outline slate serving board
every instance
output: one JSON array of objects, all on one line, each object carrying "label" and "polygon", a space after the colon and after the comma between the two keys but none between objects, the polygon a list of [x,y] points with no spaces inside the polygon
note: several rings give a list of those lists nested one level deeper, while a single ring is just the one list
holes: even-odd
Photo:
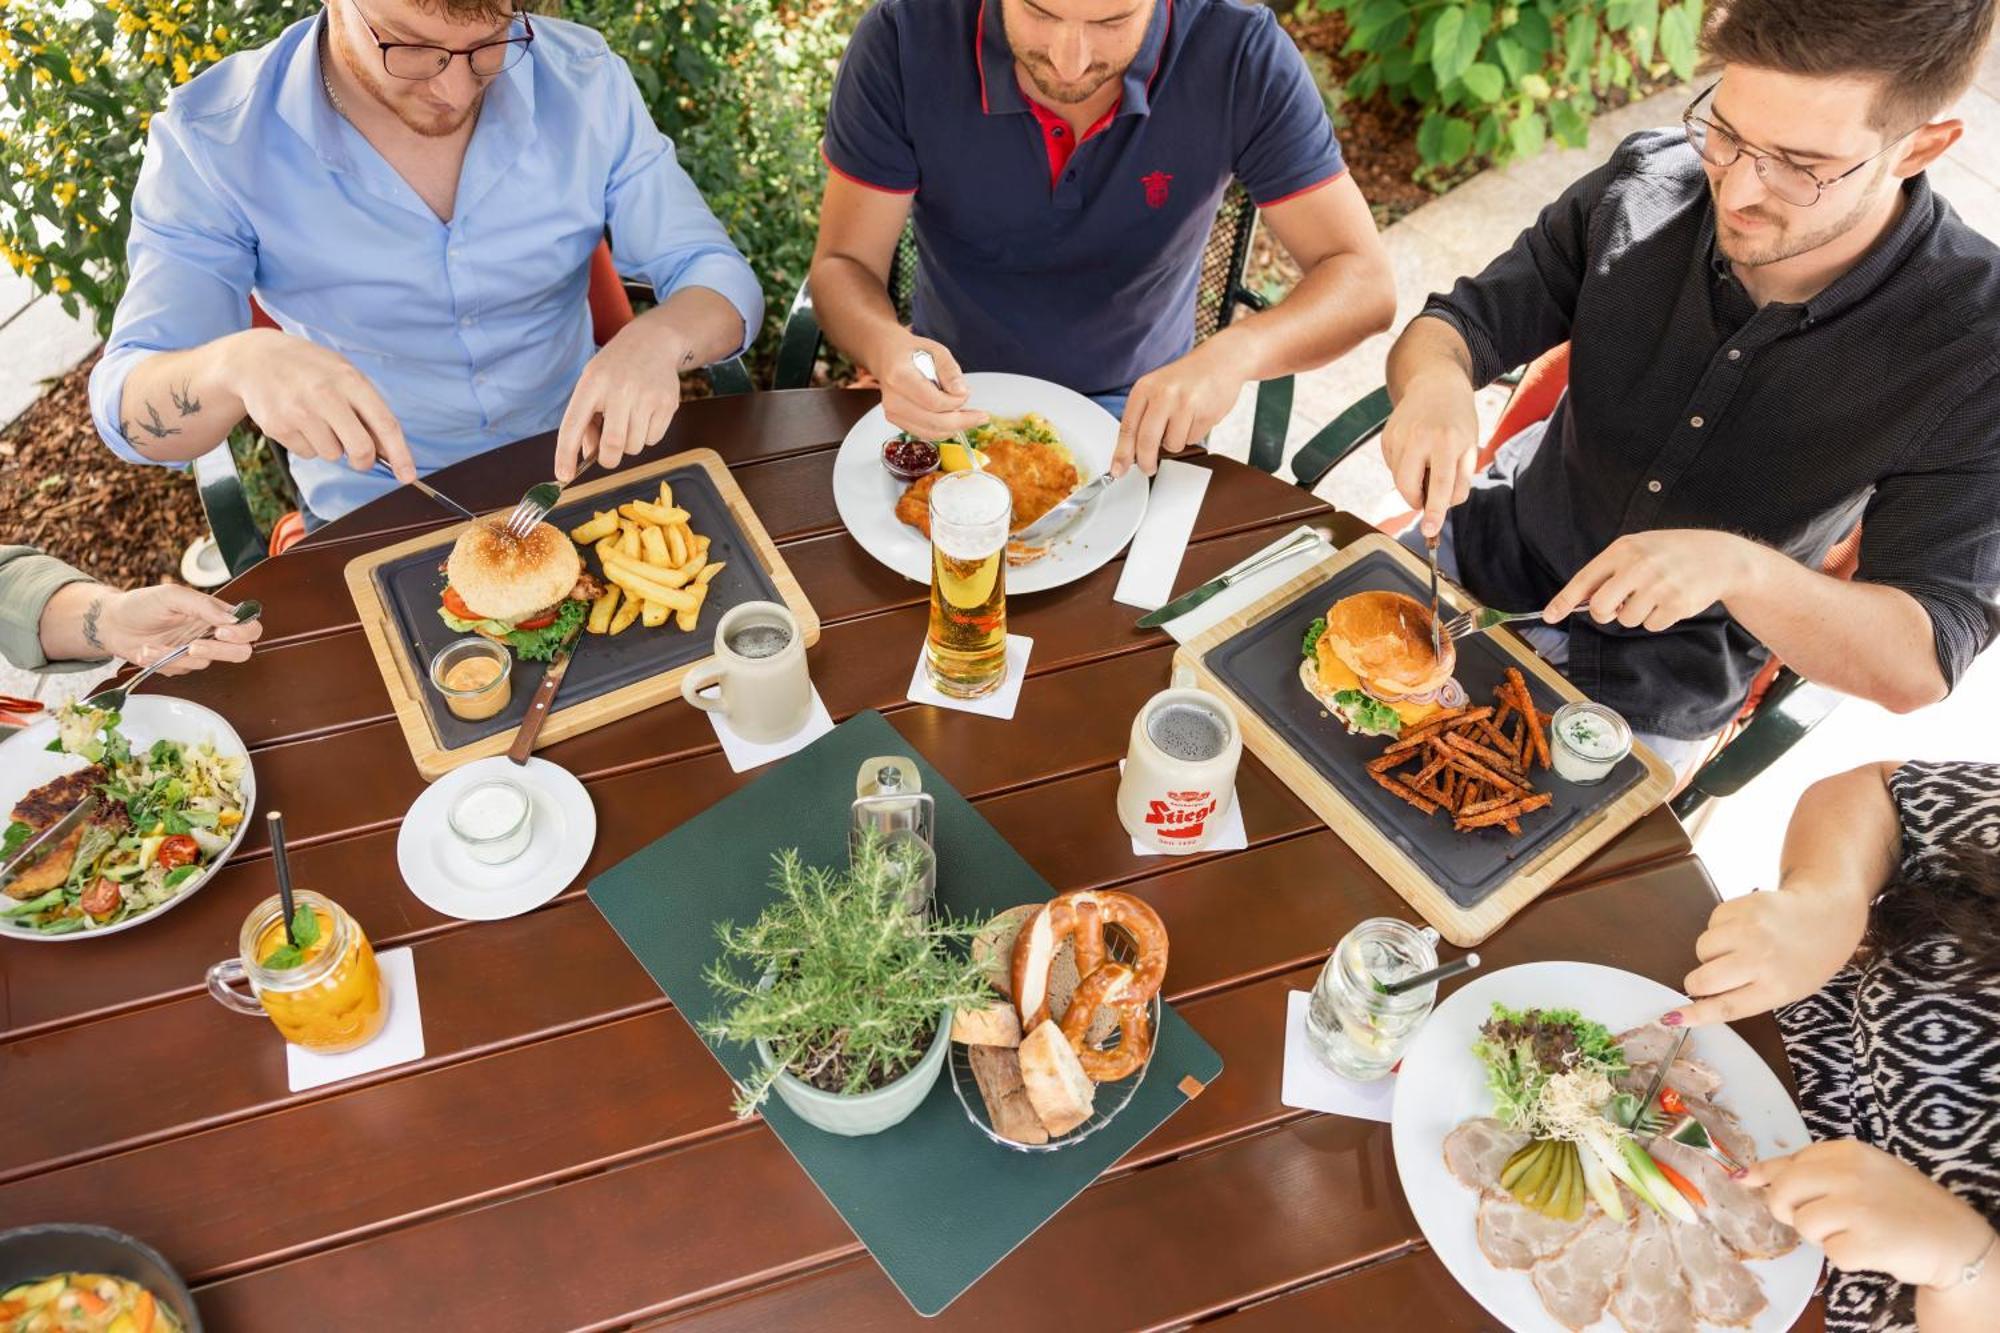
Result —
[{"label": "slate serving board", "polygon": [[[773,853],[794,846],[809,864],[845,864],[849,799],[862,761],[886,754],[912,755],[938,804],[938,901],[952,915],[985,917],[1018,903],[1047,900],[1055,892],[878,712],[858,716],[590,883],[589,897],[696,1031],[720,1006],[701,973],[717,954],[716,922],[753,920],[774,896],[770,880]],[[877,1136],[845,1139],[807,1126],[774,1097],[763,1110],[765,1120],[919,1314],[934,1316],[1163,1122],[1195,1094],[1221,1072],[1220,1056],[1165,1004],[1151,1068],[1123,1111],[1094,1135],[1061,1152],[1025,1155],[994,1144],[968,1121],[945,1072],[913,1117]],[[750,1046],[710,1043],[710,1051],[733,1077],[748,1074],[756,1058]],[[1108,818],[1106,837],[1122,835]]]}]

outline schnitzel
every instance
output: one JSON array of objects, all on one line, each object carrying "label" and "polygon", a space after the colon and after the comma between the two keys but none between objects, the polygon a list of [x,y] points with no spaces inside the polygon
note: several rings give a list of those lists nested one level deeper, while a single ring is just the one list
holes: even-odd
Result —
[{"label": "schnitzel", "polygon": [[[25,901],[66,883],[86,828],[92,824],[105,825],[123,832],[129,823],[124,805],[108,801],[95,814],[71,830],[7,885],[6,896]],[[92,791],[111,779],[108,770],[99,764],[62,776],[23,795],[10,816],[37,832],[52,826],[87,798]]]},{"label": "schnitzel", "polygon": [[[984,440],[974,439],[975,447],[987,456],[986,470],[1005,481],[1013,497],[1011,531],[1020,531],[1050,511],[1083,482],[1069,449],[1054,439],[1039,440],[1004,430],[1011,423],[995,422],[1003,430]],[[898,520],[920,530],[929,538],[929,492],[943,473],[932,472],[912,483],[898,500],[895,511]],[[1048,547],[1027,548],[1011,542],[1008,549],[1009,564],[1029,564],[1047,553]]]}]

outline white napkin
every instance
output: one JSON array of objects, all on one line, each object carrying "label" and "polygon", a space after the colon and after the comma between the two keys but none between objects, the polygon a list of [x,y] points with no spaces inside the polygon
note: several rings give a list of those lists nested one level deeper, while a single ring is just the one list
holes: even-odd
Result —
[{"label": "white napkin", "polygon": [[[1325,543],[1314,543],[1216,595],[1191,611],[1166,623],[1163,627],[1177,642],[1187,643],[1229,616],[1247,607],[1330,553],[1333,547]],[[1299,533],[1313,530],[1311,525],[1301,525],[1231,567],[1241,568],[1296,537]]]},{"label": "white napkin", "polygon": [[[1199,849],[1163,850],[1146,845],[1136,838],[1131,839],[1133,854],[1137,856],[1174,856],[1223,851],[1242,850],[1248,848],[1247,835],[1240,800],[1233,798],[1229,809],[1217,823],[1215,832],[1211,840]],[[1122,759],[1119,765],[1121,775],[1127,765]]]},{"label": "white napkin", "polygon": [[1008,634],[1006,644],[1005,678],[997,690],[979,699],[961,699],[941,694],[930,682],[921,647],[907,695],[908,701],[1008,720],[1014,716],[1020,695],[1033,642],[1030,637]]},{"label": "white napkin", "polygon": [[377,963],[389,1005],[388,1019],[380,1032],[366,1044],[352,1051],[331,1054],[316,1052],[286,1043],[288,1085],[296,1093],[424,1057],[425,1046],[412,949],[405,947],[377,954]]},{"label": "white napkin", "polygon": [[1144,520],[1129,545],[1122,574],[1113,596],[1115,601],[1151,612],[1168,602],[1212,474],[1208,469],[1173,460],[1162,460],[1152,481]]},{"label": "white napkin", "polygon": [[1390,1123],[1397,1079],[1393,1073],[1371,1082],[1356,1082],[1327,1070],[1310,1048],[1305,1023],[1311,995],[1304,991],[1293,991],[1287,996],[1288,1005],[1280,1102],[1296,1108]]},{"label": "white napkin", "polygon": [[741,773],[795,753],[832,730],[834,723],[815,686],[807,719],[802,728],[790,736],[774,742],[760,742],[748,740],[739,735],[720,711],[706,712],[733,772]]}]

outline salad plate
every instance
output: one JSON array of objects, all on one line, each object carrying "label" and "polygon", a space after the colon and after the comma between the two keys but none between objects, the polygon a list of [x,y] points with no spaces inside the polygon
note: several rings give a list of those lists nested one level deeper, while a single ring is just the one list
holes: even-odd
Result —
[{"label": "salad plate", "polygon": [[[0,915],[0,937],[37,942],[70,942],[119,933],[149,921],[182,902],[209,881],[240,845],[255,807],[255,776],[245,743],[222,716],[198,704],[164,695],[138,694],[127,700],[116,727],[129,745],[133,764],[142,766],[127,772],[152,786],[164,778],[193,778],[193,786],[207,787],[214,773],[197,754],[205,746],[215,759],[240,764],[234,805],[241,808],[233,827],[190,825],[186,835],[198,844],[190,862],[196,873],[176,875],[170,893],[161,885],[152,887],[157,900],[106,924],[56,931],[32,928],[7,915]],[[0,740],[0,831],[14,822],[8,816],[22,799],[53,781],[86,768],[90,760],[77,754],[49,749],[61,734],[66,714],[59,712]],[[177,811],[193,810],[198,821],[205,818],[200,805],[232,805],[226,793],[167,803]],[[155,759],[156,742],[174,742],[178,756],[162,749]],[[17,903],[0,895],[0,912]],[[143,848],[127,848],[140,854],[133,862],[147,859]],[[134,881],[144,881],[145,869],[135,869]],[[128,829],[125,835],[137,838],[140,831]]]},{"label": "salad plate", "polygon": [[[1456,1179],[1446,1162],[1445,1139],[1467,1121],[1496,1114],[1487,1067],[1474,1049],[1496,1003],[1513,1010],[1572,1010],[1617,1034],[1647,1024],[1688,1001],[1668,987],[1629,972],[1592,964],[1557,960],[1506,968],[1465,985],[1438,1006],[1407,1051],[1397,1079],[1392,1125],[1393,1150],[1406,1197],[1424,1236],[1455,1279],[1495,1317],[1517,1333],[1556,1333],[1566,1327],[1549,1313],[1527,1268],[1498,1268],[1479,1244],[1478,1223],[1482,1196]],[[1809,1143],[1809,1132],[1780,1079],[1746,1041],[1725,1026],[1695,1029],[1685,1051],[1721,1080],[1714,1103],[1735,1118],[1761,1158],[1789,1153]],[[1777,1333],[1790,1328],[1810,1300],[1824,1260],[1819,1249],[1802,1241],[1781,1257],[1743,1262],[1762,1288],[1764,1303],[1747,1325],[1754,1333]],[[1616,1330],[1619,1324],[1608,1310],[1590,1329]],[[1637,1218],[1645,1214],[1632,1195],[1622,1196]]]}]

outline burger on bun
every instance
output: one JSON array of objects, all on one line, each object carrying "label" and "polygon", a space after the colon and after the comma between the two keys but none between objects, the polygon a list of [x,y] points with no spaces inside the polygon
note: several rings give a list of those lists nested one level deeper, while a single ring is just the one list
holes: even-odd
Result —
[{"label": "burger on bun", "polygon": [[523,659],[548,660],[587,617],[591,600],[603,593],[600,583],[584,571],[582,560],[570,538],[549,523],[541,523],[520,539],[507,532],[503,518],[475,522],[459,536],[446,562],[447,585],[443,591],[440,616],[454,631],[477,633],[508,645]]},{"label": "burger on bun", "polygon": [[1395,592],[1369,591],[1342,598],[1311,624],[1305,637],[1301,678],[1305,688],[1345,722],[1352,733],[1392,736],[1465,699],[1452,676],[1455,665],[1454,645],[1445,639],[1441,655],[1432,651],[1432,618],[1428,609],[1414,598]]}]

